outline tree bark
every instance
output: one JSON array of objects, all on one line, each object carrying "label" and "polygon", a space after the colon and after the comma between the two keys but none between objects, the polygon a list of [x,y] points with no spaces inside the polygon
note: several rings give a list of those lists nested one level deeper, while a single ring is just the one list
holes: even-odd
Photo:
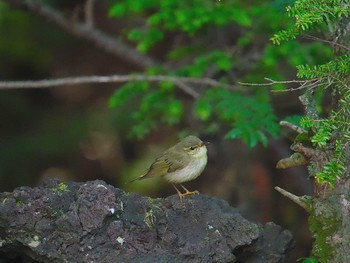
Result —
[{"label": "tree bark", "polygon": [[[305,209],[308,213],[309,227],[314,238],[312,252],[312,256],[317,258],[321,262],[331,263],[350,262],[350,187],[350,181],[349,164],[343,175],[336,180],[333,187],[328,184],[315,184],[315,196],[298,197],[282,189],[275,189]],[[304,156],[308,161],[309,177],[316,177],[317,173],[325,169],[325,164],[336,156],[335,148],[330,139],[329,145],[323,148],[312,146],[310,142],[295,142],[291,147],[292,150]],[[313,96],[313,92],[310,88],[299,98],[304,107],[306,116],[312,120],[317,121],[319,118]],[[350,150],[349,145],[345,145],[343,148],[346,159],[345,163],[350,164]],[[337,101],[338,97],[333,100]]]}]

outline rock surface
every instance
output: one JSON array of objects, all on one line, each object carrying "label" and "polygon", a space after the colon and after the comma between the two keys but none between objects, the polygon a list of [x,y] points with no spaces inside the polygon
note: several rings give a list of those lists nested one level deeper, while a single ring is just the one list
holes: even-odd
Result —
[{"label": "rock surface", "polygon": [[159,263],[164,262],[255,262],[283,262],[293,245],[292,233],[272,223],[262,225],[250,222],[242,217],[236,209],[223,200],[203,195],[196,195],[188,197],[181,203],[176,195],[163,199],[153,199],[136,194],[130,194],[106,184],[105,182],[97,180],[84,183],[49,181],[36,188],[22,187],[10,193],[0,193],[0,262],[48,262],[96,262],[100,263],[107,262]]}]

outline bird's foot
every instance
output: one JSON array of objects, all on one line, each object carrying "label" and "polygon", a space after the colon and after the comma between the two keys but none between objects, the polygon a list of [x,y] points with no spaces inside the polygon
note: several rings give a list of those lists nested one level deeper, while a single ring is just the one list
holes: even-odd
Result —
[{"label": "bird's foot", "polygon": [[199,191],[195,190],[196,191],[190,191],[182,185],[180,183],[180,186],[184,189],[185,193],[181,193],[177,188],[175,185],[173,185],[176,191],[179,196],[180,200],[181,203],[182,201],[182,199],[186,196],[195,194],[199,194]]}]

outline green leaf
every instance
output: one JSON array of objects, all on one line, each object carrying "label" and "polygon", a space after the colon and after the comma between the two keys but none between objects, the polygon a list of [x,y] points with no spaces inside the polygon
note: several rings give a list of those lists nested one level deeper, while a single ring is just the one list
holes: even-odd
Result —
[{"label": "green leaf", "polygon": [[165,123],[172,125],[177,123],[180,121],[183,111],[183,106],[181,102],[177,100],[171,100],[167,105],[166,111],[163,118]]},{"label": "green leaf", "polygon": [[231,15],[231,19],[241,25],[247,27],[252,25],[252,22],[250,18],[248,13],[244,11],[242,10],[244,9],[232,9],[231,11],[230,9]]},{"label": "green leaf", "polygon": [[128,103],[131,98],[141,94],[145,92],[149,87],[149,83],[145,82],[130,82],[117,89],[109,100],[109,104],[108,102],[109,107],[118,107],[124,104]]},{"label": "green leaf", "polygon": [[217,60],[216,63],[219,69],[222,70],[227,71],[231,70],[232,66],[232,64],[229,58],[225,57],[222,58]]},{"label": "green leaf", "polygon": [[201,120],[206,121],[209,119],[212,114],[212,106],[208,101],[204,100],[198,100],[195,106],[195,113]]},{"label": "green leaf", "polygon": [[301,121],[304,116],[300,115],[293,115],[289,116],[288,115],[285,119],[284,117],[284,121],[286,121],[293,124],[297,126],[301,126]]},{"label": "green leaf", "polygon": [[140,52],[145,53],[153,46],[158,42],[163,39],[164,35],[162,31],[155,28],[152,28],[143,34],[143,36],[139,39],[140,41],[137,46],[137,48]]},{"label": "green leaf", "polygon": [[300,123],[301,127],[305,129],[309,129],[308,128],[312,127],[313,123],[312,120],[311,120],[307,117],[305,116],[301,118]]},{"label": "green leaf", "polygon": [[108,15],[111,16],[120,17],[124,15],[125,15],[125,14],[127,10],[126,6],[124,4],[120,3],[115,3],[117,4],[113,4],[113,5],[109,10]]},{"label": "green leaf", "polygon": [[277,125],[276,117],[273,113],[271,107],[267,102],[253,99],[255,98],[243,96],[239,94],[222,89],[212,89],[207,92],[202,99],[204,106],[200,105],[204,108],[208,107],[204,102],[213,107],[212,111],[216,114],[221,121],[228,124],[233,128],[226,134],[226,138],[234,139],[238,138],[247,143],[250,147],[254,147],[257,143],[261,143],[266,146],[268,141],[265,132],[273,136],[277,136],[280,130],[278,123]]},{"label": "green leaf", "polygon": [[238,37],[237,44],[242,47],[243,47],[248,45],[252,43],[254,37],[253,34],[249,33],[248,33],[243,36],[239,38]]},{"label": "green leaf", "polygon": [[141,40],[144,36],[144,34],[141,30],[137,29],[135,29],[131,30],[128,34],[128,39],[133,41],[137,41]]},{"label": "green leaf", "polygon": [[159,82],[161,83],[159,84],[162,91],[168,92],[173,91],[173,90],[175,86],[176,85],[172,82],[168,81],[161,81],[163,82]]},{"label": "green leaf", "polygon": [[197,46],[182,46],[170,51],[167,55],[168,58],[171,59],[178,59],[186,56],[190,54],[194,54],[198,52],[199,51]]},{"label": "green leaf", "polygon": [[268,139],[264,133],[260,130],[256,132],[257,141],[262,143],[264,147],[265,145],[265,148],[268,144]]}]

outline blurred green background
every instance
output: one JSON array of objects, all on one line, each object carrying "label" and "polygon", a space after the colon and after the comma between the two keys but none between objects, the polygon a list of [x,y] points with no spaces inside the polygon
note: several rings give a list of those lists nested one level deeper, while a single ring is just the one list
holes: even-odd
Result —
[{"label": "blurred green background", "polygon": [[[206,171],[195,181],[186,185],[191,189],[196,189],[205,194],[225,199],[233,206],[238,206],[247,218],[261,222],[272,221],[293,231],[298,247],[293,251],[290,262],[309,254],[311,242],[304,211],[274,191],[273,187],[278,185],[297,195],[313,194],[313,187],[304,168],[295,168],[283,171],[274,169],[277,161],[290,155],[289,146],[293,135],[279,128],[278,121],[303,112],[298,100],[299,92],[270,92],[287,88],[283,85],[267,86],[237,86],[237,90],[229,92],[204,86],[191,87],[201,95],[196,100],[170,83],[151,84],[143,83],[69,85],[45,89],[0,89],[0,191],[11,191],[18,186],[35,186],[46,178],[81,181],[101,179],[117,187],[155,197],[164,197],[175,193],[171,185],[156,179],[126,185],[125,182],[141,174],[156,156],[187,134],[194,134],[209,142],[209,160]],[[140,1],[106,1],[95,1],[93,10],[95,27],[112,37],[120,40],[158,63],[151,68],[112,54],[88,40],[64,30],[32,10],[28,10],[21,1],[0,1],[0,80],[29,80],[88,75],[130,74],[136,72],[145,72],[149,75],[162,74],[190,77],[209,77],[228,83],[248,82],[263,83],[265,77],[277,80],[295,79],[295,66],[303,63],[314,64],[324,62],[332,53],[326,45],[304,39],[274,46],[269,40],[275,32],[289,26],[292,22],[285,13],[285,7],[294,1],[211,1]],[[38,1],[57,11],[73,24],[84,21],[85,1]]]}]

